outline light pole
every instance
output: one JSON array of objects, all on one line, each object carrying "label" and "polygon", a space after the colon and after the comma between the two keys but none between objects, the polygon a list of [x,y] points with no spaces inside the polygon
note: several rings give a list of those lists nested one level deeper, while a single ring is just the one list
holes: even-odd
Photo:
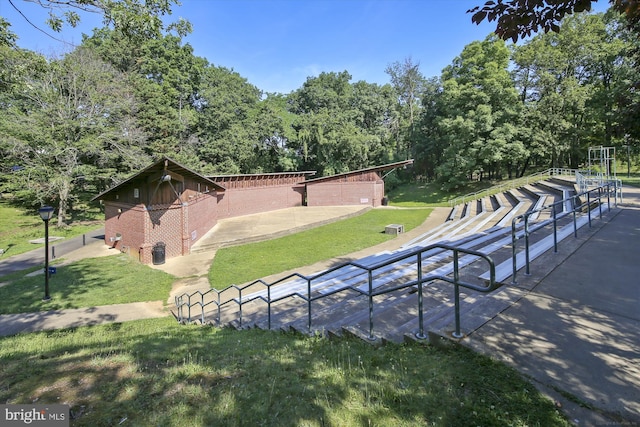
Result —
[{"label": "light pole", "polygon": [[45,277],[45,294],[42,301],[49,301],[51,298],[49,294],[49,241],[48,224],[53,215],[54,208],[50,206],[44,206],[39,209],[40,218],[41,217],[45,224],[45,271],[44,269]]}]

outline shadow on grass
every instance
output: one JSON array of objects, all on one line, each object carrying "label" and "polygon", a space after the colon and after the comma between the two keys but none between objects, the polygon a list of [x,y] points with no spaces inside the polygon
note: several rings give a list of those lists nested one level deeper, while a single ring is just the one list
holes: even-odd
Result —
[{"label": "shadow on grass", "polygon": [[49,292],[52,299],[47,302],[42,301],[45,291],[45,279],[43,274],[23,276],[0,288],[0,300],[4,301],[0,309],[0,314],[29,313],[135,302],[165,300],[171,288],[173,276],[141,264],[125,255],[118,255],[106,257],[86,259],[56,268],[56,274],[51,275],[49,281]]},{"label": "shadow on grass", "polygon": [[11,403],[62,402],[71,405],[73,426],[115,425],[125,420],[132,425],[208,426],[269,425],[340,425],[344,426],[379,425],[568,425],[552,405],[513,370],[460,347],[442,349],[416,344],[376,348],[358,340],[343,339],[333,340],[257,330],[242,331],[178,325],[168,318],[12,337],[1,341],[5,350],[0,352],[2,377],[0,400]]}]

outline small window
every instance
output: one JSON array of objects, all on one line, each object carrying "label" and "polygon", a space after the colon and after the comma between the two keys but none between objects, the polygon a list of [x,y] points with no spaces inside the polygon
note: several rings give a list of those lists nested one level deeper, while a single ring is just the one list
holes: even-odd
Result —
[{"label": "small window", "polygon": [[133,197],[135,198],[139,198],[139,190],[138,188],[134,188],[133,193]]}]

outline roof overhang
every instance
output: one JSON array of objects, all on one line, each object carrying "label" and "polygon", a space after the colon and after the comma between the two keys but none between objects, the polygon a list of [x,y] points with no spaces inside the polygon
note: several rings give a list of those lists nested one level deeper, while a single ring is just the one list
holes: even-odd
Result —
[{"label": "roof overhang", "polygon": [[334,179],[370,172],[378,172],[396,169],[399,168],[405,168],[410,165],[412,165],[414,161],[412,158],[408,160],[402,161],[379,166],[372,167],[353,171],[329,176],[312,179],[305,181],[305,183],[316,183],[322,181],[334,180]]},{"label": "roof overhang", "polygon": [[152,179],[156,178],[160,179],[168,173],[173,172],[182,176],[201,180],[207,183],[217,191],[225,191],[225,188],[206,177],[182,165],[167,157],[163,157],[146,168],[142,170],[91,199],[93,201],[102,199],[109,194],[117,191],[131,182],[135,180],[139,180],[143,178]]}]

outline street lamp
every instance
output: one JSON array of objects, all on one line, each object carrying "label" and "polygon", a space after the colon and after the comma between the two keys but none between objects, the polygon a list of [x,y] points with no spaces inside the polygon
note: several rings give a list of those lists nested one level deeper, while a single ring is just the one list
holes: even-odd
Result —
[{"label": "street lamp", "polygon": [[45,289],[45,294],[42,301],[49,301],[51,298],[49,294],[49,241],[48,224],[53,215],[54,208],[50,206],[44,206],[39,209],[40,218],[41,217],[45,224]]}]

